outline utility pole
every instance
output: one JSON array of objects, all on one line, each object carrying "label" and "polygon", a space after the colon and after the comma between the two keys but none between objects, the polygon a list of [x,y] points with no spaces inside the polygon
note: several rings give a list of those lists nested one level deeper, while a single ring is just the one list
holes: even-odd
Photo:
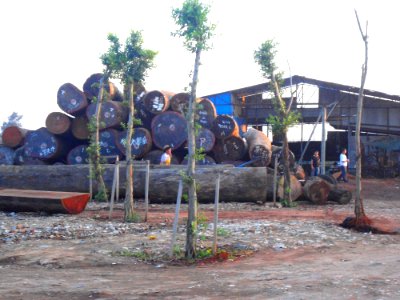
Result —
[{"label": "utility pole", "polygon": [[322,130],[321,149],[321,168],[320,172],[323,176],[325,173],[326,153],[326,123],[327,115],[326,106],[323,106],[322,109]]}]

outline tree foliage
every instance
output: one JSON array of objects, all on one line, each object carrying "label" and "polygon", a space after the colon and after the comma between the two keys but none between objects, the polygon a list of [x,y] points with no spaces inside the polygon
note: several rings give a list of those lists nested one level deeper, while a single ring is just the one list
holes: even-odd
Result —
[{"label": "tree foliage", "polygon": [[184,40],[184,45],[186,49],[193,53],[199,50],[207,50],[211,47],[208,44],[208,42],[214,34],[215,25],[208,23],[209,6],[203,4],[197,0],[186,0],[180,8],[173,9],[172,16],[179,27],[173,34],[173,36],[182,37]]},{"label": "tree foliage", "polygon": [[104,71],[109,73],[111,78],[118,78],[124,85],[128,95],[124,95],[129,99],[125,99],[129,104],[129,119],[127,127],[126,141],[126,179],[125,212],[124,217],[125,221],[130,221],[134,219],[136,215],[134,211],[133,198],[133,174],[132,157],[130,143],[133,133],[133,127],[136,122],[134,115],[134,104],[135,84],[142,83],[147,74],[147,70],[154,66],[153,61],[157,53],[154,51],[143,48],[143,40],[141,32],[132,30],[124,45],[121,44],[118,37],[112,33],[108,35],[110,46],[107,53],[101,56],[102,63],[106,67]]},{"label": "tree foliage", "polygon": [[23,117],[24,116],[17,114],[19,113],[13,112],[8,118],[8,119],[5,123],[4,121],[0,129],[0,132],[3,132],[5,128],[9,127],[10,126],[16,126],[20,127],[22,126],[20,121]]},{"label": "tree foliage", "polygon": [[132,31],[126,40],[125,45],[121,45],[119,38],[114,34],[109,33],[108,38],[110,46],[107,52],[101,56],[102,63],[106,67],[105,71],[109,71],[111,75],[110,77],[120,79],[123,84],[132,84],[136,82],[138,83],[142,82],[147,75],[148,70],[154,67],[154,59],[157,53],[157,52],[143,48],[143,38],[140,31]]},{"label": "tree foliage", "polygon": [[276,135],[282,136],[283,140],[283,158],[284,180],[284,197],[283,202],[288,204],[290,206],[292,205],[290,181],[289,156],[289,150],[287,134],[289,127],[299,122],[299,113],[291,111],[291,106],[293,102],[293,96],[288,106],[282,96],[282,92],[280,88],[282,80],[282,74],[277,69],[275,61],[277,52],[276,49],[276,43],[272,40],[266,40],[254,53],[254,59],[259,65],[263,76],[270,80],[270,87],[274,94],[274,98],[272,99],[277,115],[272,115],[268,117],[267,122],[271,124],[273,132]]}]

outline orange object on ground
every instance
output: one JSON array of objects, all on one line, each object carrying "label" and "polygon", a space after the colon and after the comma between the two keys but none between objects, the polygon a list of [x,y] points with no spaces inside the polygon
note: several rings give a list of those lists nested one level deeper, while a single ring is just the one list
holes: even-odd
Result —
[{"label": "orange object on ground", "polygon": [[21,212],[39,212],[73,214],[79,214],[84,210],[90,197],[89,193],[64,192],[56,191],[29,190],[11,189],[0,189],[0,210],[4,211]]}]

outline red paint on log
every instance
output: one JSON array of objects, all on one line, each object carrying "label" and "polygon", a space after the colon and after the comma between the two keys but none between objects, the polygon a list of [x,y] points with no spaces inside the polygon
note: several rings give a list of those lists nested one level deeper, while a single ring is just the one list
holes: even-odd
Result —
[{"label": "red paint on log", "polygon": [[9,147],[12,148],[16,148],[22,145],[23,145],[25,137],[28,131],[27,129],[24,129],[17,126],[10,126],[6,128],[5,128],[2,134],[2,140],[4,145]]}]

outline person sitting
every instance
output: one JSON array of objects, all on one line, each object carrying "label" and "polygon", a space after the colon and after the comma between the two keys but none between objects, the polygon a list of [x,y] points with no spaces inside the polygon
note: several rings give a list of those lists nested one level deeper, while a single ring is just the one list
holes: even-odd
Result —
[{"label": "person sitting", "polygon": [[160,160],[160,165],[170,166],[169,165],[171,164],[172,154],[172,150],[171,146],[167,145],[166,144],[163,148],[163,153]]}]

